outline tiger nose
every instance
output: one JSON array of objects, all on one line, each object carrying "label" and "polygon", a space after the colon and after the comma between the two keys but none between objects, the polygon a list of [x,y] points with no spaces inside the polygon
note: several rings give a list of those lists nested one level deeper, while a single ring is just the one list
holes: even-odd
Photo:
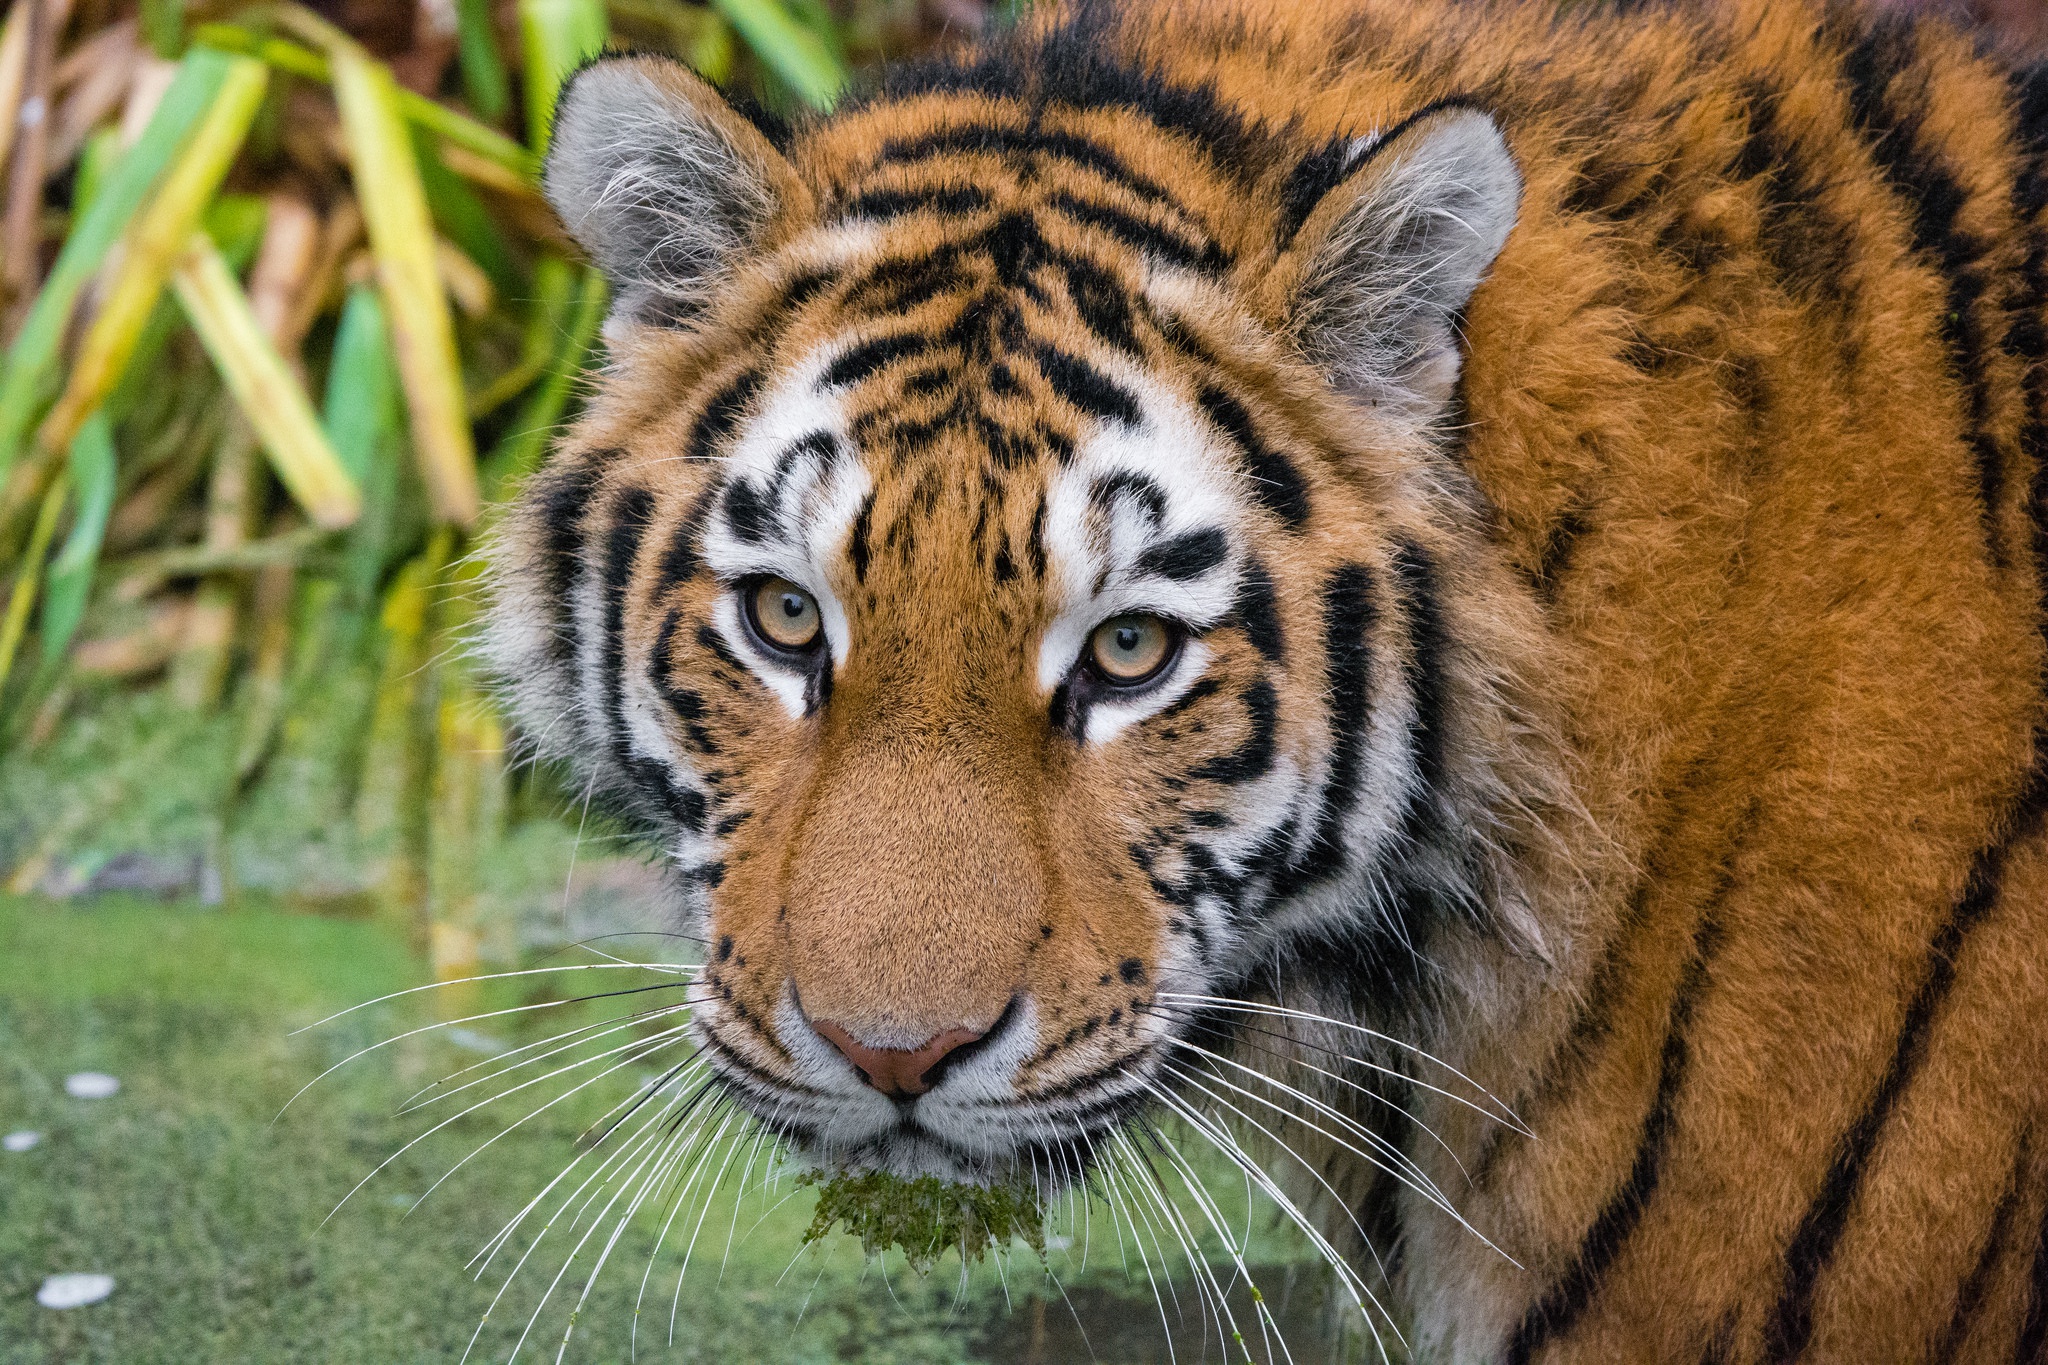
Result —
[{"label": "tiger nose", "polygon": [[813,1027],[858,1069],[872,1087],[891,1099],[923,1095],[937,1082],[940,1063],[955,1051],[986,1036],[981,1032],[962,1027],[947,1028],[915,1049],[873,1048],[858,1042],[845,1028],[830,1020],[813,1020]]}]

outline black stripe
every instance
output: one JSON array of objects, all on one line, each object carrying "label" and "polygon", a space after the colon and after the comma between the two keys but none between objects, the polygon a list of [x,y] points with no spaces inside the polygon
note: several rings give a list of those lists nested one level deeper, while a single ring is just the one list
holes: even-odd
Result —
[{"label": "black stripe", "polygon": [[1438,592],[1436,563],[1428,551],[1413,541],[1403,541],[1391,559],[1396,596],[1407,625],[1410,649],[1403,671],[1413,695],[1415,715],[1411,725],[1411,748],[1423,791],[1432,791],[1442,783],[1445,766],[1445,719],[1448,708],[1444,663],[1451,641]]},{"label": "black stripe", "polygon": [[1215,241],[1197,241],[1108,204],[1080,198],[1062,190],[1047,197],[1048,206],[1081,223],[1101,231],[1144,254],[1185,269],[1219,274],[1230,266],[1230,256]]},{"label": "black stripe", "polygon": [[1349,174],[1352,167],[1354,137],[1338,135],[1302,157],[1291,172],[1281,192],[1278,227],[1275,244],[1276,251],[1285,251],[1323,198]]},{"label": "black stripe", "polygon": [[871,490],[863,499],[851,530],[848,549],[848,555],[857,583],[864,583],[870,563],[871,550],[869,542],[876,494]]},{"label": "black stripe", "polygon": [[1136,397],[1083,360],[1048,345],[1040,345],[1036,353],[1036,362],[1043,377],[1057,395],[1076,408],[1095,417],[1133,426],[1140,424],[1141,412]]},{"label": "black stripe", "polygon": [[1246,707],[1250,729],[1244,741],[1236,751],[1207,760],[1189,773],[1190,779],[1234,785],[1254,780],[1270,770],[1275,755],[1278,706],[1277,695],[1270,683],[1260,679],[1246,688],[1240,698]]},{"label": "black stripe", "polygon": [[1206,528],[1185,533],[1150,546],[1140,554],[1135,567],[1139,572],[1155,574],[1177,582],[1198,578],[1221,565],[1228,556],[1229,548],[1227,536],[1220,528]]},{"label": "black stripe", "polygon": [[720,747],[703,723],[706,707],[703,696],[692,689],[675,685],[673,656],[674,640],[683,620],[683,612],[673,608],[665,616],[649,658],[647,673],[650,682],[670,709],[683,724],[690,748],[698,754],[709,756],[720,753]]},{"label": "black stripe", "polygon": [[950,127],[916,138],[887,141],[871,164],[872,168],[918,161],[956,153],[970,153],[1039,155],[1067,161],[1091,170],[1141,198],[1172,203],[1174,197],[1156,183],[1131,170],[1116,153],[1098,143],[1071,133],[970,124]]},{"label": "black stripe", "polygon": [[1812,1337],[1815,1292],[1847,1226],[1869,1162],[1887,1122],[1924,1063],[1932,1026],[1957,978],[1957,961],[1968,935],[1997,904],[2007,861],[2015,844],[2038,829],[2048,808],[2048,729],[2036,732],[2034,761],[2000,837],[1982,848],[1973,859],[1963,893],[1932,940],[1924,978],[1910,1001],[1889,1062],[1868,1103],[1839,1140],[1822,1183],[1787,1247],[1785,1280],[1766,1330],[1766,1359],[1779,1365],[1799,1358]]},{"label": "black stripe", "polygon": [[600,583],[603,602],[599,682],[603,689],[606,728],[611,756],[629,782],[687,829],[701,832],[706,814],[706,803],[702,793],[676,786],[666,766],[633,752],[623,715],[624,672],[624,619],[630,595],[633,572],[656,502],[651,490],[631,485],[613,496],[610,506],[611,525],[605,537]]},{"label": "black stripe", "polygon": [[1110,510],[1119,498],[1128,497],[1135,501],[1155,528],[1162,524],[1167,510],[1166,496],[1156,481],[1145,475],[1126,470],[1096,480],[1090,488],[1090,503],[1105,511]]},{"label": "black stripe", "polygon": [[898,333],[869,339],[855,345],[835,358],[828,367],[821,381],[821,387],[832,388],[844,387],[867,379],[883,367],[907,357],[921,355],[929,349],[931,343],[926,337],[913,333]]},{"label": "black stripe", "polygon": [[584,517],[600,478],[602,460],[587,457],[562,464],[550,471],[538,491],[535,508],[542,532],[543,564],[546,600],[553,605],[554,626],[549,643],[551,656],[559,663],[570,663],[577,653],[577,637],[573,591],[577,578]]},{"label": "black stripe", "polygon": [[[1961,230],[1956,223],[1970,196],[1953,173],[1937,139],[1925,137],[1928,109],[1911,107],[1893,93],[1916,59],[1915,30],[1909,25],[1880,24],[1853,45],[1843,64],[1851,86],[1851,107],[1856,127],[1868,138],[1872,154],[1891,187],[1906,199],[1911,212],[1914,249],[1943,275],[1947,288],[1940,328],[1952,356],[1955,380],[1963,387],[1968,410],[1965,437],[1975,459],[1987,547],[1995,565],[2004,567],[2008,554],[1997,533],[1997,512],[2005,490],[2005,455],[1991,429],[1991,395],[1984,375],[1986,340],[1977,305],[1987,286],[1981,265],[1992,244]],[[1932,92],[1920,89],[1922,101]]]},{"label": "black stripe", "polygon": [[2038,1234],[2027,1287],[2026,1306],[2015,1348],[2015,1365],[2048,1365],[2048,1208],[2044,1208],[2042,1224]]},{"label": "black stripe", "polygon": [[990,202],[988,194],[979,187],[970,185],[939,185],[909,189],[873,189],[862,191],[842,206],[836,215],[841,219],[854,218],[887,219],[922,211],[958,216],[986,209]]},{"label": "black stripe", "polygon": [[1235,622],[1261,656],[1269,663],[1280,663],[1284,656],[1284,636],[1273,580],[1262,564],[1254,559],[1245,564],[1232,612]]},{"label": "black stripe", "polygon": [[1344,564],[1329,573],[1323,592],[1324,647],[1331,744],[1330,765],[1319,796],[1315,827],[1306,845],[1276,879],[1272,895],[1285,899],[1340,872],[1347,863],[1342,831],[1344,817],[1355,801],[1370,721],[1373,655],[1372,640],[1378,616],[1370,570],[1362,564]]},{"label": "black stripe", "polygon": [[2024,1135],[2019,1143],[2013,1173],[1993,1212],[1991,1223],[1973,1268],[1959,1286],[1955,1306],[1949,1323],[1932,1354],[1927,1358],[1932,1362],[1952,1361],[1977,1321],[1999,1261],[2003,1256],[2023,1190],[2029,1155],[2027,1139]]},{"label": "black stripe", "polygon": [[1573,1266],[1525,1315],[1503,1357],[1509,1365],[1526,1365],[1538,1349],[1569,1334],[1583,1315],[1656,1192],[1676,1121],[1676,1106],[1690,1062],[1687,1033],[1721,937],[1718,921],[1710,910],[1695,928],[1692,949],[1670,1005],[1655,1094],[1642,1126],[1638,1146],[1628,1176],[1590,1225]]},{"label": "black stripe", "polygon": [[736,479],[727,486],[724,508],[724,516],[730,533],[744,544],[762,544],[778,530],[778,503],[748,479]]},{"label": "black stripe", "polygon": [[1198,395],[1198,402],[1211,421],[1228,434],[1241,452],[1252,486],[1253,497],[1260,505],[1280,519],[1290,532],[1299,532],[1305,527],[1310,514],[1310,501],[1306,485],[1294,463],[1284,455],[1269,448],[1260,437],[1248,412],[1234,397],[1214,386],[1203,386]]},{"label": "black stripe", "polygon": [[762,380],[759,373],[750,369],[739,373],[710,399],[694,424],[687,445],[688,456],[693,460],[707,460],[716,455],[719,447],[738,423]]},{"label": "black stripe", "polygon": [[694,501],[689,511],[673,533],[659,563],[653,594],[658,600],[696,576],[703,569],[699,544],[703,523],[709,508],[718,491],[718,485],[714,480]]},{"label": "black stripe", "polygon": [[1850,277],[1859,238],[1854,228],[1826,210],[1821,201],[1829,182],[1812,167],[1794,135],[1787,135],[1779,124],[1781,92],[1757,81],[1745,85],[1749,125],[1733,169],[1740,178],[1759,182],[1764,231],[1761,240],[1778,276],[1795,298],[1825,300],[1844,312],[1849,305],[1843,282]]},{"label": "black stripe", "polygon": [[941,295],[964,288],[972,279],[962,267],[959,247],[949,244],[910,256],[888,258],[876,264],[846,291],[842,304],[849,312],[885,314],[902,313]]},{"label": "black stripe", "polygon": [[1065,275],[1069,298],[1078,316],[1087,327],[1105,342],[1141,360],[1146,359],[1145,354],[1133,331],[1131,302],[1127,289],[1110,273],[1084,258],[1060,256],[1059,264]]}]

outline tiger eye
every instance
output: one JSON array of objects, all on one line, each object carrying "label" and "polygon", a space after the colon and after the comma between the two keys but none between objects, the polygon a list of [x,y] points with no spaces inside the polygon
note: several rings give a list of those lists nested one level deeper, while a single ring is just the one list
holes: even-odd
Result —
[{"label": "tiger eye", "polygon": [[809,593],[786,579],[770,578],[761,582],[751,593],[749,605],[753,623],[762,639],[774,648],[790,652],[800,652],[810,649],[821,637],[821,621],[816,601]]},{"label": "tiger eye", "polygon": [[1159,671],[1169,659],[1174,641],[1172,632],[1164,621],[1154,615],[1131,614],[1112,618],[1098,626],[1093,633],[1090,644],[1094,665],[1111,682],[1128,685],[1144,681]]}]

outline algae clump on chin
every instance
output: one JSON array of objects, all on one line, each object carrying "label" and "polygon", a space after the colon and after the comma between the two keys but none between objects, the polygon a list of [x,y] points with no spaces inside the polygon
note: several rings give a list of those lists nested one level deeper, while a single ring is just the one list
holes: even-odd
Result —
[{"label": "algae clump on chin", "polygon": [[859,1239],[869,1256],[895,1248],[922,1274],[948,1249],[959,1249],[964,1263],[982,1259],[990,1249],[1020,1238],[1042,1256],[1045,1250],[1044,1211],[1037,1191],[1021,1184],[988,1187],[944,1181],[934,1176],[906,1179],[882,1172],[805,1173],[798,1183],[819,1187],[815,1216],[803,1237],[807,1245],[824,1238],[837,1224]]}]

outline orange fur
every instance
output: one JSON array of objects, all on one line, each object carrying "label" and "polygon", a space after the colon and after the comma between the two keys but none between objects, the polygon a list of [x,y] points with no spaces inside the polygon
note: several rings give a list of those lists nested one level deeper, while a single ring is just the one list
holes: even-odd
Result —
[{"label": "orange fur", "polygon": [[[915,80],[796,132],[780,152],[731,135],[792,192],[724,274],[709,312],[678,329],[623,323],[593,405],[507,529],[495,571],[504,610],[544,611],[575,574],[618,597],[619,668],[660,663],[700,710],[658,720],[715,780],[711,815],[742,813],[708,889],[707,1027],[738,1068],[787,1067],[777,1016],[787,1000],[898,1048],[1034,1000],[1042,1043],[1018,1083],[1052,1090],[1100,1067],[1172,1009],[1158,994],[1171,903],[1145,881],[1171,832],[1226,796],[1194,774],[1253,743],[1261,678],[1277,689],[1273,746],[1309,780],[1331,753],[1336,661],[1323,655],[1326,574],[1353,562],[1408,625],[1372,638],[1386,667],[1443,670],[1448,781],[1489,824],[1478,882],[1499,917],[1432,931],[1429,965],[1406,992],[1353,1003],[1363,1021],[1402,1031],[1508,1103],[1533,1138],[1426,1088],[1394,1086],[1410,1122],[1332,1092],[1409,1153],[1513,1262],[1336,1147],[1321,1151],[1332,1231],[1391,1229],[1420,1360],[2003,1361],[2048,1349],[2048,834],[2043,585],[2048,543],[2048,76],[2022,84],[1942,26],[1867,31],[1838,11],[1765,0],[1631,13],[1407,0],[1321,6],[1206,0],[1131,10],[1100,27],[1104,50],[1222,116],[1175,122],[1155,97],[1035,106],[994,80]],[[1194,403],[1221,383],[1300,470],[1313,511],[1297,534],[1254,516],[1243,533],[1271,574],[1284,667],[1241,621],[1206,635],[1217,692],[1142,744],[1079,745],[1057,727],[1031,661],[1053,615],[1045,572],[1022,571],[1054,451],[1090,429],[1061,383],[970,310],[1002,299],[1019,333]],[[1303,360],[1298,305],[1349,201],[1335,193],[1282,233],[1290,174],[1330,139],[1383,131],[1441,99],[1470,100],[1497,120],[1524,183],[1516,227],[1463,317],[1462,406],[1439,428],[1364,420]],[[797,720],[691,630],[730,585],[663,569],[663,548],[695,537],[719,462],[681,459],[738,373],[773,382],[822,348],[899,334],[942,339],[927,368],[897,363],[850,389],[848,420],[874,489],[833,570],[853,643],[821,708]],[[1106,343],[1071,278],[1000,279],[1000,250],[902,306],[873,274],[1019,217],[1133,303],[1134,350]],[[1088,140],[1169,197],[1070,160],[1032,161],[988,142],[909,162],[884,152],[965,127]],[[1166,268],[1133,241],[1132,221],[1229,262],[1210,273]],[[1434,596],[1451,638],[1428,660],[1405,584]],[[913,203],[849,238],[833,228],[862,196]],[[1059,196],[1088,194],[1126,219],[1121,237],[1059,210]],[[1289,1002],[1335,999],[1325,980],[1279,972],[1260,987]],[[530,727],[576,705],[559,686],[523,701]],[[1069,16],[1051,11],[1015,40],[1018,66]]]}]

